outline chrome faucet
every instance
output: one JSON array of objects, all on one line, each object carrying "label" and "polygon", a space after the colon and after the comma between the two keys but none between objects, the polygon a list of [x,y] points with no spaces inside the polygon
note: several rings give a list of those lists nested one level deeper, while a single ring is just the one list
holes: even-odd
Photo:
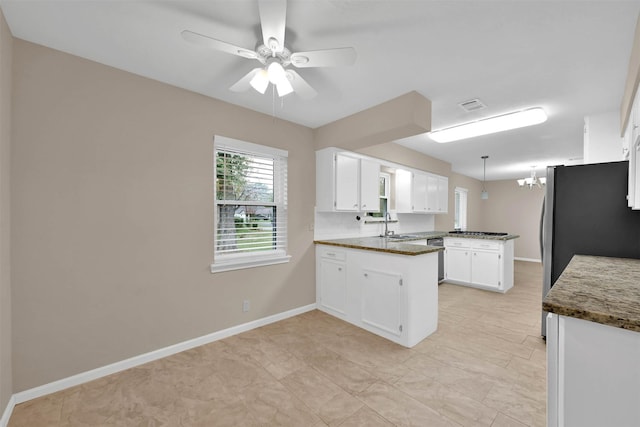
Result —
[{"label": "chrome faucet", "polygon": [[388,237],[390,235],[395,234],[394,231],[389,231],[388,228],[388,221],[392,220],[391,219],[391,216],[389,212],[387,210],[384,215],[384,224],[385,226],[384,237]]}]

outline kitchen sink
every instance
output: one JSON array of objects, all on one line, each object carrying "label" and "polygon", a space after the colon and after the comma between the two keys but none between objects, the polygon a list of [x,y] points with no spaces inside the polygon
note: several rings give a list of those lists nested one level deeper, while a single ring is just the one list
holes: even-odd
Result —
[{"label": "kitchen sink", "polygon": [[[392,234],[392,235],[385,236],[390,239],[412,239],[417,237],[410,235]],[[386,237],[381,235],[380,237]]]},{"label": "kitchen sink", "polygon": [[454,231],[449,231],[449,234],[471,235],[474,236],[505,236],[509,234],[505,232],[492,232],[476,231],[472,231],[452,230]]}]

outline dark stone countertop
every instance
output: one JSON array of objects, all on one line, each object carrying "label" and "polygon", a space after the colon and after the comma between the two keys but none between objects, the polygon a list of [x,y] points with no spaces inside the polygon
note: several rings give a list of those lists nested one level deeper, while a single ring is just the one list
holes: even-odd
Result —
[{"label": "dark stone countertop", "polygon": [[[393,239],[381,237],[359,237],[355,238],[338,239],[324,240],[315,240],[314,243],[319,244],[344,247],[354,249],[368,250],[380,252],[413,256],[442,251],[445,247],[428,246],[420,244],[413,244],[409,241],[402,239]],[[423,240],[426,238],[416,238],[412,240]]]},{"label": "dark stone countertop", "polygon": [[549,292],[543,301],[542,307],[546,311],[557,314],[595,322],[624,329],[640,332],[640,259],[630,259],[575,255]]}]

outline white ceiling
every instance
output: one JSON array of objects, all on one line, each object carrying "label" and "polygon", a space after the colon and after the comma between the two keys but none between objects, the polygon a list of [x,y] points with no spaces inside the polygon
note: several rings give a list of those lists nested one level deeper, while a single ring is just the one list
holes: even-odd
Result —
[{"label": "white ceiling", "polygon": [[[292,0],[288,1],[286,43],[293,51],[353,46],[359,55],[353,67],[297,70],[320,94],[310,101],[290,95],[273,105],[273,96],[252,91],[237,94],[227,88],[259,63],[186,43],[179,34],[184,28],[253,50],[261,37],[256,0],[202,1],[0,0],[0,5],[14,36],[261,112],[314,128],[415,90],[433,102],[433,129],[533,106],[543,106],[550,120],[538,126],[446,144],[437,144],[422,134],[399,143],[451,163],[454,171],[482,180],[482,155],[487,155],[487,181],[528,176],[532,166],[542,167],[582,157],[583,116],[619,110],[640,1],[518,0],[488,1],[438,1]],[[464,112],[457,103],[479,97],[488,108],[472,113]]]}]

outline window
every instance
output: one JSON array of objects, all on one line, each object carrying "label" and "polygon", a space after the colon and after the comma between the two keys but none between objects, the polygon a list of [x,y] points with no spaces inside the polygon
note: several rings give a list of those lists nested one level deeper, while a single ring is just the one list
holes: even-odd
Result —
[{"label": "window", "polygon": [[454,192],[455,202],[454,224],[454,228],[456,229],[467,230],[467,196],[468,190],[460,187],[456,187]]},{"label": "window", "polygon": [[224,271],[287,262],[290,258],[287,253],[287,151],[235,140],[217,135],[214,140],[215,213],[214,262],[211,267],[212,272]]},{"label": "window", "polygon": [[383,217],[388,210],[390,193],[390,174],[383,172],[381,172],[379,176],[379,192],[380,204],[378,212],[368,212],[366,215],[370,217],[379,218]]}]

